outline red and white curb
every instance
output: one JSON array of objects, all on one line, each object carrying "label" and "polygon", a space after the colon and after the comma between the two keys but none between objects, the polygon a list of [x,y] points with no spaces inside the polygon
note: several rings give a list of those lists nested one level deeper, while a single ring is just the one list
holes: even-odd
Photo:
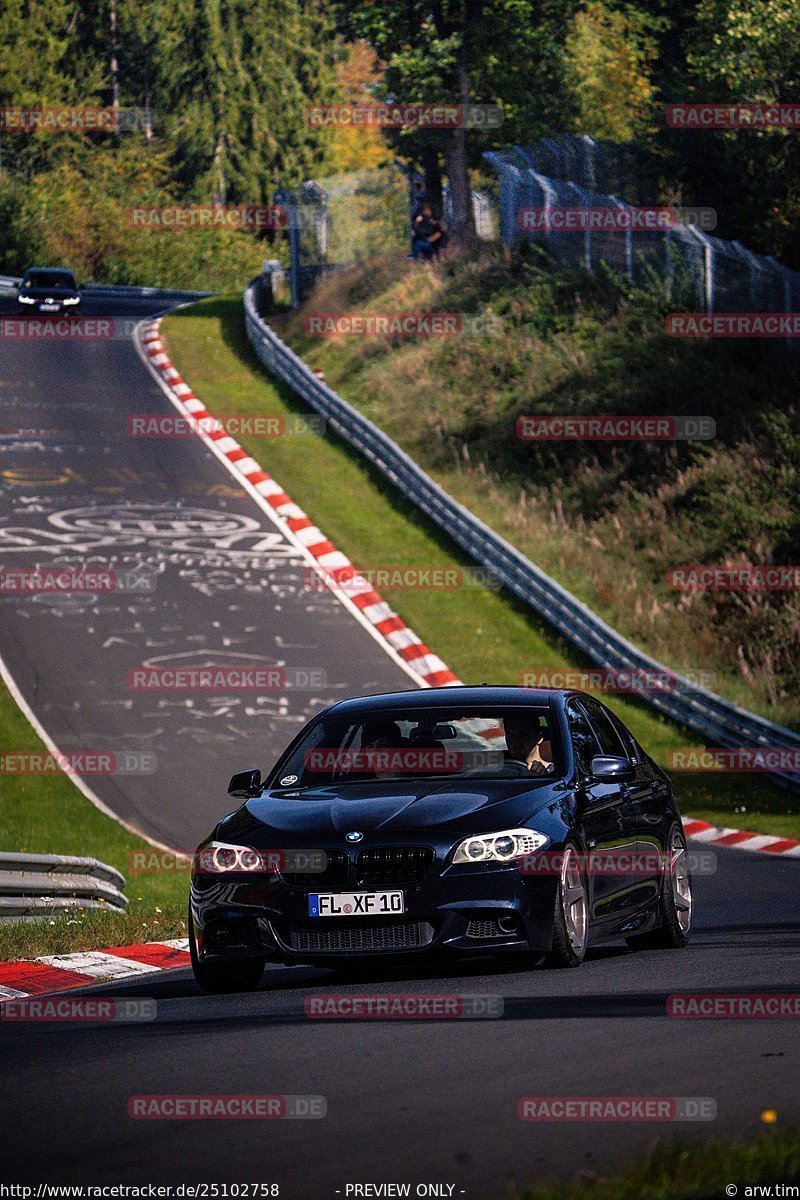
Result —
[{"label": "red and white curb", "polygon": [[32,960],[9,961],[0,963],[0,1002],[36,995],[47,995],[66,990],[152,974],[171,969],[190,967],[187,938],[159,942],[150,942],[87,952],[43,956]]},{"label": "red and white curb", "polygon": [[[200,437],[209,442],[234,475],[244,479],[256,493],[262,507],[269,506],[268,514],[287,536],[320,571],[320,577],[345,605],[370,629],[419,685],[431,687],[460,684],[460,680],[400,618],[365,578],[358,576],[351,561],[336,548],[275,480],[223,429],[206,431],[197,427],[199,422],[212,423],[214,419],[172,364],[161,341],[158,319],[138,326],[137,337],[142,357],[176,408],[192,422]],[[335,585],[346,580],[346,592]]]},{"label": "red and white curb", "polygon": [[686,835],[699,842],[753,851],[760,851],[772,854],[800,858],[800,841],[793,839],[717,826],[692,818],[685,818],[683,824]]},{"label": "red and white curb", "polygon": [[[208,440],[224,458],[232,472],[241,476],[265,499],[287,533],[314,562],[324,569],[322,577],[340,599],[350,598],[357,611],[385,641],[387,647],[401,656],[407,668],[426,686],[458,685],[461,681],[405,624],[365,579],[353,576],[353,566],[345,555],[338,551],[306,514],[239,444],[223,430],[207,432],[198,429],[198,435]],[[172,364],[160,337],[160,318],[143,324],[137,330],[140,353],[165,392],[179,411],[195,422],[205,421],[210,424],[215,420]],[[702,842],[800,858],[800,841],[717,826],[688,817],[683,823],[687,836]],[[347,598],[330,582],[347,578]]]}]

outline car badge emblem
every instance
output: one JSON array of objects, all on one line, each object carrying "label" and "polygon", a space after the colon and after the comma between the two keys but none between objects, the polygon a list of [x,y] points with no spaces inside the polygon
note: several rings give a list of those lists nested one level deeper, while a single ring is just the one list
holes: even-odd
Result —
[{"label": "car badge emblem", "polygon": [[358,831],[354,831],[346,833],[346,841],[349,843],[356,843],[360,842],[363,838],[363,833]]}]

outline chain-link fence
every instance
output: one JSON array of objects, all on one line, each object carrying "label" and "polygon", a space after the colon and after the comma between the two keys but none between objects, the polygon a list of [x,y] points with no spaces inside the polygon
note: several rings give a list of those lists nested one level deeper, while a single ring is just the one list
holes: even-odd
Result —
[{"label": "chain-link fence", "polygon": [[409,205],[406,180],[398,169],[387,168],[356,171],[305,183],[295,191],[283,189],[275,194],[275,203],[286,209],[292,302],[295,307],[304,300],[318,280],[328,274],[368,260],[382,253],[406,249],[409,235]]},{"label": "chain-link fence", "polygon": [[[634,206],[655,194],[655,180],[645,158],[628,147],[606,146],[587,136],[547,139],[527,148],[516,146],[484,153],[498,174],[500,237],[509,246],[522,238],[539,241],[559,258],[593,269],[602,262],[634,282],[643,283],[655,277],[665,282],[669,296],[696,304],[698,310],[710,313],[791,313],[800,311],[800,276],[770,257],[755,255],[738,242],[712,237],[691,220],[691,214],[667,228],[638,221]],[[591,214],[591,219],[569,221],[568,216]]]},{"label": "chain-link fence", "polygon": [[[422,175],[398,164],[394,167],[350,172],[332,177],[303,183],[297,190],[278,189],[273,201],[285,210],[289,257],[289,280],[293,307],[302,303],[319,280],[328,274],[368,260],[383,253],[409,250],[412,221],[426,195]],[[473,192],[473,209],[477,236],[484,240],[494,240],[498,237],[496,205],[489,193],[478,190]],[[445,227],[452,222],[452,206],[449,190],[445,184],[442,193]]]},{"label": "chain-link fence", "polygon": [[[738,242],[714,237],[686,210],[662,206],[663,213],[678,211],[676,223],[640,221],[636,216],[658,191],[655,164],[634,147],[603,144],[590,137],[565,135],[527,147],[513,146],[483,155],[498,174],[499,201],[486,190],[473,190],[473,208],[477,236],[484,241],[499,238],[509,246],[521,239],[538,240],[560,259],[594,270],[601,262],[639,285],[661,279],[673,301],[709,313],[800,313],[800,276],[770,257],[755,255]],[[412,219],[424,195],[424,181],[417,172],[398,166],[350,173],[305,183],[296,191],[280,190],[274,200],[287,210],[292,304],[299,305],[321,277],[384,253],[408,249]],[[446,184],[442,192],[444,225],[452,223],[451,198]],[[591,214],[591,221],[567,223],[564,215]]]}]

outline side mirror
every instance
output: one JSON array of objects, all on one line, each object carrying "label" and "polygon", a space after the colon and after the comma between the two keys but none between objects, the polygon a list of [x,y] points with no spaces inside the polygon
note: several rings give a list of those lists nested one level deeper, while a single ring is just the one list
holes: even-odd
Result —
[{"label": "side mirror", "polygon": [[228,793],[231,797],[246,799],[252,798],[260,794],[262,789],[261,774],[259,769],[253,769],[234,774],[229,784]]},{"label": "side mirror", "polygon": [[591,775],[593,780],[605,782],[629,782],[635,778],[635,770],[626,758],[614,756],[599,755],[593,757],[591,761]]}]

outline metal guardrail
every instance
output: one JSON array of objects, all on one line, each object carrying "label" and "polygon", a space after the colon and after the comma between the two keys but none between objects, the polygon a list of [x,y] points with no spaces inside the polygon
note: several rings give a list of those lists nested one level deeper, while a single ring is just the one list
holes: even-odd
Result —
[{"label": "metal guardrail", "polygon": [[142,287],[130,285],[85,284],[82,288],[83,294],[90,297],[129,298],[158,298],[166,300],[189,301],[198,300],[212,296],[213,292],[170,288],[150,287]]},{"label": "metal guardrail", "polygon": [[[260,361],[327,421],[331,427],[396,486],[405,499],[417,507],[471,557],[502,583],[510,592],[546,620],[597,667],[665,679],[664,687],[636,694],[662,714],[698,732],[711,746],[800,750],[800,735],[731,703],[678,674],[636,648],[575,597],[438,486],[398,445],[332,390],[278,337],[258,312],[262,279],[253,280],[244,293],[244,313],[248,336]],[[770,771],[769,776],[778,784],[800,795],[800,776],[784,771]]]},{"label": "metal guardrail", "polygon": [[[148,287],[129,285],[90,284],[83,285],[82,290],[83,294],[92,297],[104,297],[124,299],[129,298],[144,298],[155,297],[167,300],[189,301],[202,299],[213,295],[213,292],[168,288]],[[21,277],[0,276],[0,289],[16,290],[21,281]]]},{"label": "metal guardrail", "polygon": [[126,911],[129,901],[122,893],[126,880],[117,870],[93,858],[0,852],[0,919],[27,920],[46,917],[55,913],[76,908],[100,908]]}]

